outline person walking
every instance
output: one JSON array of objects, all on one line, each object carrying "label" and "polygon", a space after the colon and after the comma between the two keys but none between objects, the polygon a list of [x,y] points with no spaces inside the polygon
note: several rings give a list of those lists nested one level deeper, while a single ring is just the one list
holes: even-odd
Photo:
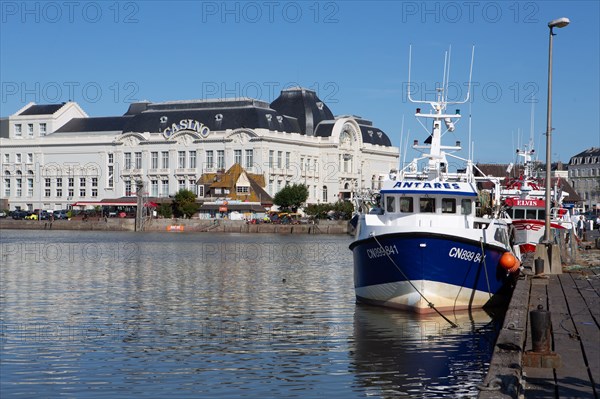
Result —
[{"label": "person walking", "polygon": [[576,224],[577,232],[577,233],[580,239],[585,241],[585,232],[586,228],[585,223],[585,219],[583,215],[580,215],[577,221],[577,226]]}]

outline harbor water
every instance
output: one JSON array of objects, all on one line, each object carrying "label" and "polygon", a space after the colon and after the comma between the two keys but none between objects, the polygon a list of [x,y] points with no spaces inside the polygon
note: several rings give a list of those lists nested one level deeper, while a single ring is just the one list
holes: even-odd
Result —
[{"label": "harbor water", "polygon": [[482,311],[448,314],[459,328],[453,328],[439,316],[422,316],[355,303],[350,236],[99,232],[1,230],[0,292],[0,398],[64,397],[93,398],[109,397],[168,398],[302,398],[477,397],[477,387],[485,376],[501,320]]}]

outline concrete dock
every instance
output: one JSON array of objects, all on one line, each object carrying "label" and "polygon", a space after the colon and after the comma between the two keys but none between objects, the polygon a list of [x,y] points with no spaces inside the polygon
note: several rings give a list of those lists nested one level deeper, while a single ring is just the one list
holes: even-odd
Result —
[{"label": "concrete dock", "polygon": [[[527,267],[517,282],[503,325],[498,337],[488,373],[480,388],[479,398],[600,398],[600,250],[595,249],[595,242],[580,247],[577,264],[567,266],[563,265],[563,274],[543,275],[535,276],[531,269]],[[530,310],[549,311],[551,321],[549,345],[549,351],[533,351]]]}]

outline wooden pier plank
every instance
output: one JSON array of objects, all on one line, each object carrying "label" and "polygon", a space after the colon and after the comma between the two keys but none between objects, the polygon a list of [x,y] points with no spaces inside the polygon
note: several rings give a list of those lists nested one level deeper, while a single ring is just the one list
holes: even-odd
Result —
[{"label": "wooden pier plank", "polygon": [[567,278],[562,278],[561,280],[569,306],[579,310],[576,312],[572,312],[573,323],[579,335],[592,384],[596,394],[600,396],[600,331],[597,314],[600,306],[600,296],[596,295],[594,291],[589,290],[590,286],[585,277],[581,275],[571,274],[571,281]]},{"label": "wooden pier plank", "polygon": [[561,355],[562,366],[556,370],[557,385],[559,398],[595,398],[587,366],[584,359],[584,355],[577,328],[572,318],[574,314],[586,311],[585,304],[577,290],[572,277],[568,274],[552,276],[549,286],[549,295],[550,307],[553,313],[553,329],[554,351]]}]

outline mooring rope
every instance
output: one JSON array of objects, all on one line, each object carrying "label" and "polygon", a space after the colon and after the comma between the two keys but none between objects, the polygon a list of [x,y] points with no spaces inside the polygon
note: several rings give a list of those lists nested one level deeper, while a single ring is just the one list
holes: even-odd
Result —
[{"label": "mooring rope", "polygon": [[445,320],[453,327],[459,327],[455,323],[450,320],[439,311],[419,290],[395,262],[388,253],[378,240],[376,236],[372,232],[370,235],[380,247],[386,255],[390,261],[397,269],[402,275],[405,279],[413,288],[423,299],[428,305],[431,308],[440,316]]}]

